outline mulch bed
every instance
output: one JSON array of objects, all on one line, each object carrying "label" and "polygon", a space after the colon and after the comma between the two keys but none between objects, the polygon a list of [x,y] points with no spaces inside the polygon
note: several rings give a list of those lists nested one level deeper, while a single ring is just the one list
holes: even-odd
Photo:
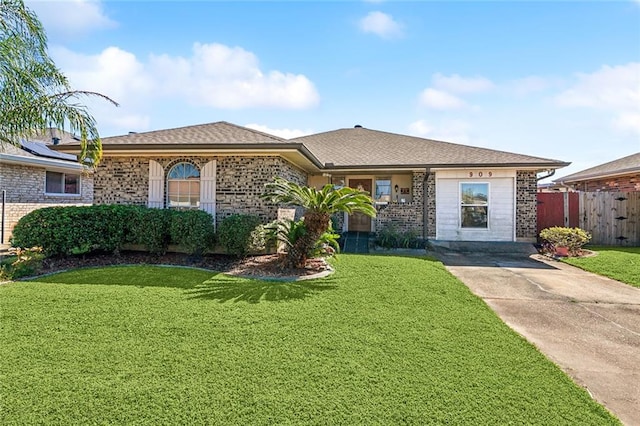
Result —
[{"label": "mulch bed", "polygon": [[159,256],[144,252],[124,251],[117,255],[103,253],[45,259],[40,274],[47,274],[84,267],[90,267],[139,264],[189,266],[241,276],[272,278],[291,278],[302,277],[315,274],[330,268],[324,259],[309,259],[305,268],[285,269],[282,265],[282,254],[272,254],[252,256],[241,259],[225,255],[206,255],[195,258],[181,253],[169,253]]}]

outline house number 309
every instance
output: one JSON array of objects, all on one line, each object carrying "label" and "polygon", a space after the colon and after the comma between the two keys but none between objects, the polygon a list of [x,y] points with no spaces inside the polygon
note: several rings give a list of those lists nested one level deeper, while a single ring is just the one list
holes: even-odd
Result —
[{"label": "house number 309", "polygon": [[[481,171],[480,171],[475,174],[477,175],[474,175],[474,172],[469,172],[469,177],[475,177],[473,176],[482,177],[484,176],[484,173]],[[491,176],[493,175],[491,171],[490,171],[485,174],[489,177],[493,177]]]}]

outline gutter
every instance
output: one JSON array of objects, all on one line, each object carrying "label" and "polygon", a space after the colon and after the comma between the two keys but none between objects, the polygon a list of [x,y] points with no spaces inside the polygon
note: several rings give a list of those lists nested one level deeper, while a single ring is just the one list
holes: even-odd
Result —
[{"label": "gutter", "polygon": [[81,164],[69,161],[59,160],[37,157],[28,157],[17,155],[0,153],[0,163],[5,163],[23,165],[28,165],[40,167],[53,167],[66,170],[77,171],[82,171],[86,168]]},{"label": "gutter", "polygon": [[[306,158],[319,169],[329,171],[334,170],[338,171],[391,169],[406,170],[436,168],[485,168],[489,167],[512,168],[560,168],[572,164],[567,162],[520,163],[479,163],[475,164],[463,163],[421,164],[392,164],[360,165],[335,165],[331,162],[323,163],[302,143],[266,143],[248,144],[244,143],[222,144],[177,144],[173,143],[157,144],[146,144],[132,143],[130,144],[106,144],[102,146],[103,153],[130,153],[134,152],[142,154],[148,151],[156,150],[170,153],[174,151],[182,154],[191,152],[214,151],[236,151],[240,150],[249,151],[279,151],[296,150]],[[75,152],[79,150],[79,145],[66,144],[49,147],[57,151],[68,152]]]},{"label": "gutter", "polygon": [[[128,153],[134,151],[142,153],[154,150],[163,151],[168,153],[175,151],[182,154],[190,152],[200,152],[209,150],[221,152],[226,151],[276,151],[280,152],[287,151],[297,151],[309,160],[312,164],[320,169],[324,168],[324,164],[301,143],[273,143],[251,144],[234,143],[232,144],[145,144],[127,144],[105,145],[102,146],[103,153],[115,153],[119,152]],[[74,152],[78,151],[80,146],[67,144],[63,145],[52,146],[51,148],[57,151],[66,152]]]},{"label": "gutter", "polygon": [[538,177],[536,177],[536,182],[540,182],[539,181],[553,176],[554,174],[555,176],[556,170],[554,169],[550,169],[552,170],[547,170],[548,174],[544,176]]}]

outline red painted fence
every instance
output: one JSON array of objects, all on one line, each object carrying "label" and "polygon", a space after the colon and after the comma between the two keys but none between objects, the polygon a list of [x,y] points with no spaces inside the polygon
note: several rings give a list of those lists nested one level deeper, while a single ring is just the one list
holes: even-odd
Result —
[{"label": "red painted fence", "polygon": [[539,192],[537,195],[537,231],[538,233],[543,229],[550,227],[556,226],[579,227],[579,196],[577,192],[557,192],[549,193]]}]

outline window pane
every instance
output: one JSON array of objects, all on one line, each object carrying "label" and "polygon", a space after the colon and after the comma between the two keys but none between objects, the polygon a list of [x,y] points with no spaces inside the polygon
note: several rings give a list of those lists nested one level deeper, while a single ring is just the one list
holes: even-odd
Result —
[{"label": "window pane", "polygon": [[197,168],[193,164],[187,163],[179,163],[172,168],[169,173],[168,176],[169,179],[180,179],[199,178],[200,174]]},{"label": "window pane", "polygon": [[167,177],[167,199],[168,207],[173,208],[198,208],[200,199],[200,174],[196,166],[187,162],[177,164],[172,168]]},{"label": "window pane", "polygon": [[488,205],[488,183],[461,183],[461,205]]},{"label": "window pane", "polygon": [[488,208],[487,206],[462,206],[462,228],[487,228]]},{"label": "window pane", "polygon": [[391,200],[391,179],[376,179],[375,199],[379,201],[383,201],[390,202]]},{"label": "window pane", "polygon": [[65,179],[65,185],[64,192],[68,194],[80,194],[79,175],[67,174],[64,175]]},{"label": "window pane", "polygon": [[46,179],[45,192],[55,194],[63,194],[63,177],[64,177],[63,173],[52,172],[46,171]]}]

